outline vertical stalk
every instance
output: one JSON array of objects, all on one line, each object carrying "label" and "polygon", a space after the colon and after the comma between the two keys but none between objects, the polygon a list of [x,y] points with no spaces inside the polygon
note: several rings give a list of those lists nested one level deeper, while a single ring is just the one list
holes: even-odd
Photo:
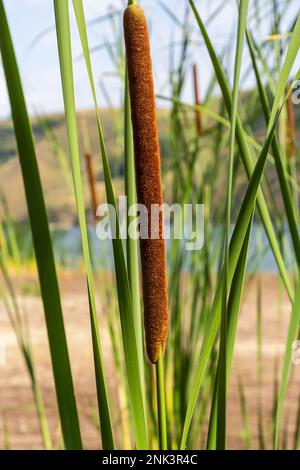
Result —
[{"label": "vertical stalk", "polygon": [[162,351],[160,351],[157,363],[155,364],[156,372],[156,377],[157,399],[158,423],[159,445],[159,450],[167,450],[167,435],[166,414],[165,395],[164,372],[164,366],[163,355]]},{"label": "vertical stalk", "polygon": [[[193,66],[193,75],[194,89],[194,93],[195,105],[197,106],[201,104],[199,88],[199,76],[198,67],[196,63],[194,63]],[[199,138],[202,134],[202,117],[201,113],[199,109],[196,109],[195,113],[196,127]]]},{"label": "vertical stalk", "polygon": [[226,346],[227,338],[227,322],[228,308],[227,304],[229,284],[229,254],[230,234],[231,214],[233,190],[233,180],[234,158],[238,108],[239,87],[240,73],[248,8],[248,0],[244,0],[240,2],[238,11],[239,15],[238,22],[237,40],[235,58],[234,79],[232,101],[230,137],[229,163],[228,180],[226,209],[225,230],[224,265],[224,279],[222,300],[221,317],[220,349],[219,354],[218,368],[219,374],[219,385],[217,399],[218,404],[216,445],[218,449],[226,449],[226,419],[227,377],[227,350]]},{"label": "vertical stalk", "polygon": [[44,404],[40,388],[34,377],[32,377],[32,388],[37,412],[42,436],[45,450],[52,450],[52,442],[45,411]]},{"label": "vertical stalk", "polygon": [[53,0],[54,6],[56,31],[62,89],[63,93],[65,116],[66,120],[67,140],[69,148],[77,212],[79,224],[84,263],[86,273],[92,338],[94,366],[98,403],[98,408],[103,449],[108,450],[114,449],[114,440],[110,412],[106,379],[104,373],[103,360],[95,298],[94,283],[88,237],[87,226],[85,216],[85,211],[81,173],[75,103],[71,38],[69,16],[69,3]]},{"label": "vertical stalk", "polygon": [[[142,322],[140,293],[139,274],[138,247],[138,240],[133,239],[127,234],[126,248],[127,260],[127,267],[129,283],[132,297],[133,309],[133,319],[135,328],[139,363],[144,400],[145,400],[144,379],[144,360]],[[137,203],[135,174],[134,151],[131,117],[131,112],[129,91],[127,66],[126,65],[125,76],[125,91],[124,108],[125,132],[124,137],[125,159],[125,189],[127,200],[127,230],[132,221],[136,218],[136,215],[132,216],[128,215],[129,209]]]}]

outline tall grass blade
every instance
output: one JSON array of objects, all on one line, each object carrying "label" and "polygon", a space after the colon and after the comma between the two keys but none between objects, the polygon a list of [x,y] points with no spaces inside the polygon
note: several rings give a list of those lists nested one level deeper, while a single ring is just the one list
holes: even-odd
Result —
[{"label": "tall grass blade", "polygon": [[217,405],[218,409],[217,418],[217,440],[216,444],[218,449],[225,449],[226,445],[226,407],[227,385],[227,313],[228,272],[229,254],[229,247],[232,197],[234,156],[235,144],[236,125],[238,108],[238,102],[239,84],[243,49],[248,8],[248,0],[240,1],[239,7],[237,40],[236,49],[233,93],[232,102],[230,136],[229,163],[227,196],[225,229],[225,247],[224,274],[223,297],[222,304],[221,327],[220,346],[218,366],[218,382]]},{"label": "tall grass blade", "polygon": [[[229,259],[229,280],[231,281],[243,241],[256,199],[261,203],[261,213],[270,242],[277,260],[281,267],[280,271],[285,281],[286,286],[291,298],[292,292],[290,284],[270,218],[262,195],[260,192],[259,187],[268,152],[273,139],[277,122],[280,114],[277,109],[276,119],[271,131],[268,135],[251,178],[249,186],[240,211],[239,215],[231,241],[230,246],[231,251]],[[213,303],[202,346],[194,382],[190,395],[181,442],[181,448],[185,448],[193,413],[196,403],[205,369],[218,327],[220,312],[221,291],[223,283],[224,272],[222,272]],[[208,48],[212,57],[216,72],[221,85],[224,98],[227,103],[229,114],[231,110],[231,101],[230,94],[224,73],[217,59],[203,24],[192,0],[190,0],[190,3]],[[248,171],[253,165],[247,146],[244,140],[244,136],[238,116],[237,118],[237,139],[241,149],[247,156]]]},{"label": "tall grass blade", "polygon": [[[249,224],[240,255],[234,275],[229,295],[228,304],[228,328],[226,346],[227,364],[226,371],[227,375],[226,380],[226,388],[225,393],[227,397],[227,391],[233,357],[234,348],[238,319],[242,297],[247,265],[247,257],[253,217],[252,215]],[[219,365],[218,366],[214,388],[208,434],[207,450],[217,449],[217,443],[218,409],[217,402],[220,384],[220,380]]]},{"label": "tall grass blade", "polygon": [[269,121],[269,125],[268,130],[271,128],[276,115],[277,110],[284,95],[285,89],[287,83],[296,58],[300,48],[300,13],[297,18],[296,23],[294,27],[291,39],[285,59],[284,63],[281,70],[280,75],[277,86],[272,109]]},{"label": "tall grass blade", "polygon": [[34,245],[47,328],[57,400],[64,443],[66,449],[81,449],[82,445],[68,353],[58,285],[46,210],[39,173],[31,127],[28,116],[20,77],[10,33],[2,0],[0,0],[0,46],[3,64],[10,101],[15,132],[24,184],[28,210]]},{"label": "tall grass blade", "polygon": [[298,396],[297,411],[296,416],[294,433],[293,438],[293,450],[298,450],[300,431],[300,392]]},{"label": "tall grass blade", "polygon": [[[139,449],[146,449],[148,444],[146,421],[146,415],[142,383],[142,379],[140,375],[140,365],[138,348],[137,343],[137,335],[135,329],[132,300],[129,283],[120,231],[118,218],[116,216],[116,236],[113,240],[113,247],[118,298],[121,322],[126,367],[133,428],[136,444]],[[82,0],[73,0],[73,4],[76,16],[82,46],[95,108],[102,158],[106,191],[107,202],[116,209],[116,205],[107,155],[98,107],[90,57]]]},{"label": "tall grass blade", "polygon": [[[282,195],[290,230],[294,248],[295,255],[298,265],[300,265],[300,243],[296,215],[296,210],[294,206],[290,188],[285,172],[284,164],[281,157],[279,146],[275,138],[272,143],[272,147]],[[256,60],[254,46],[252,38],[249,32],[247,30],[247,39],[254,71],[256,78],[260,100],[262,105],[263,111],[267,125],[269,125],[271,117],[269,107],[268,100],[265,88],[262,83]],[[284,75],[288,76],[290,69],[288,69]],[[285,66],[290,65],[289,61],[285,61]],[[291,43],[290,47],[294,45]]]},{"label": "tall grass blade", "polygon": [[114,449],[114,444],[106,384],[104,373],[98,321],[96,310],[92,271],[88,240],[88,236],[85,215],[85,210],[81,175],[75,105],[73,75],[69,18],[68,2],[63,2],[54,0],[54,4],[56,24],[57,40],[59,55],[66,121],[68,141],[70,152],[73,180],[82,244],[87,280],[90,311],[90,315],[93,344],[94,362],[96,381],[98,400],[98,406],[101,430],[102,443],[103,449]]},{"label": "tall grass blade", "polygon": [[3,276],[4,282],[8,291],[11,303],[8,299],[7,293],[4,289],[0,288],[0,294],[6,309],[10,323],[15,333],[19,349],[23,357],[30,381],[37,413],[45,450],[51,450],[52,446],[51,436],[49,430],[44,404],[40,387],[37,381],[34,358],[31,346],[30,334],[28,332],[28,326],[19,305],[13,283],[9,275],[5,259],[1,251],[0,252],[0,266]]},{"label": "tall grass blade", "polygon": [[238,377],[238,389],[240,404],[241,412],[241,416],[243,428],[243,437],[245,444],[245,446],[247,450],[251,450],[252,444],[252,437],[250,425],[249,420],[249,413],[247,401],[244,389],[243,383],[240,377]]},{"label": "tall grass blade", "polygon": [[[272,128],[266,140],[256,165],[240,210],[239,215],[233,233],[230,244],[228,272],[228,283],[231,284],[232,279],[244,241],[249,223],[251,219],[254,207],[257,197],[258,190],[268,153],[273,138],[280,113],[278,113]],[[217,332],[220,316],[224,277],[224,268],[220,276],[211,310],[206,327],[205,333],[195,377],[189,400],[184,426],[181,443],[181,447],[185,448],[188,433],[201,384],[203,376],[208,360]]]},{"label": "tall grass blade", "polygon": [[257,303],[256,308],[257,312],[256,319],[256,341],[257,353],[256,358],[257,380],[258,387],[257,394],[257,426],[259,446],[260,451],[265,449],[264,423],[263,418],[262,396],[263,384],[263,343],[262,320],[262,312],[261,289],[261,284],[258,280],[257,289]]},{"label": "tall grass blade", "polygon": [[[137,341],[138,354],[143,391],[143,395],[145,395],[144,386],[144,357],[143,338],[142,319],[140,289],[139,270],[138,247],[138,240],[128,236],[126,243],[126,251],[128,278],[131,292],[133,311],[133,318]],[[125,190],[127,198],[127,208],[134,207],[137,202],[135,171],[134,152],[133,135],[131,119],[131,111],[129,89],[128,72],[126,64],[125,75],[124,115],[124,142],[125,164]],[[131,216],[127,210],[127,229],[136,218],[137,214]],[[134,0],[129,0],[128,5],[135,4]]]},{"label": "tall grass blade", "polygon": [[[288,275],[273,227],[266,203],[261,189],[259,189],[257,197],[257,204],[263,224],[264,224],[266,234],[284,284],[290,299],[293,300],[293,292]],[[231,115],[232,101],[230,90],[227,81],[225,73],[217,57],[205,27],[196,8],[193,0],[189,0],[193,12],[203,37],[215,71],[222,93],[228,114]],[[254,166],[252,158],[245,134],[239,115],[237,115],[236,130],[236,138],[242,160],[249,180],[252,174]]]}]

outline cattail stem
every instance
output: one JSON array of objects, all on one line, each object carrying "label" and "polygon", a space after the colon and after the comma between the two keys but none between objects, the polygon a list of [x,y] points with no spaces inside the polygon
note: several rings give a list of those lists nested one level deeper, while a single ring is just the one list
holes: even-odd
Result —
[{"label": "cattail stem", "polygon": [[167,450],[167,436],[166,413],[165,389],[164,378],[164,368],[163,353],[160,351],[156,365],[156,382],[157,396],[158,418],[158,423],[159,445],[159,450]]},{"label": "cattail stem", "polygon": [[[144,340],[141,310],[140,285],[139,266],[138,240],[128,236],[126,242],[126,251],[128,278],[132,295],[133,311],[133,318],[136,335],[140,370],[140,374],[142,381],[143,396],[145,402],[144,363]],[[129,208],[137,203],[136,182],[135,174],[134,151],[133,136],[131,118],[131,113],[129,87],[127,66],[126,65],[125,74],[124,118],[124,145],[125,167],[125,191],[127,199],[127,207]],[[137,219],[137,212],[132,215],[127,212],[127,227]]]},{"label": "cattail stem", "polygon": [[97,220],[97,214],[96,216],[98,205],[98,201],[96,187],[96,179],[93,164],[91,155],[87,152],[85,155],[86,166],[89,184],[91,197],[91,205],[93,213],[94,219]]},{"label": "cattail stem", "polygon": [[[194,89],[194,93],[195,105],[197,106],[201,105],[200,95],[199,86],[199,78],[198,67],[196,63],[194,63],[193,66],[193,75]],[[200,136],[203,134],[202,119],[201,111],[198,109],[196,109],[195,113],[196,127],[198,135]]]},{"label": "cattail stem", "polygon": [[151,237],[151,210],[154,205],[162,207],[162,188],[160,170],[160,156],[152,70],[147,22],[143,10],[137,5],[131,5],[124,11],[124,27],[128,72],[135,156],[136,181],[138,201],[147,209],[148,219],[148,239],[140,239],[140,245],[143,285],[144,317],[147,353],[151,362],[156,364],[160,351],[164,352],[166,343],[168,326],[168,313],[165,246],[163,234],[163,216],[160,211],[158,227],[153,227],[158,235],[156,239]]}]

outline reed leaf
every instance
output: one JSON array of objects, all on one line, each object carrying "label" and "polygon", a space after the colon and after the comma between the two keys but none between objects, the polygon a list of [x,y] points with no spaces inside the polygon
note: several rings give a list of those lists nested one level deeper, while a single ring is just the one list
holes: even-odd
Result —
[{"label": "reed leaf", "polygon": [[[266,139],[263,149],[259,157],[240,210],[232,236],[229,249],[228,278],[228,284],[231,284],[234,273],[247,231],[257,197],[258,190],[265,164],[268,152],[273,138],[280,113],[278,113],[276,119],[270,132]],[[193,385],[190,395],[181,442],[181,448],[185,448],[189,428],[199,392],[203,376],[217,332],[220,319],[224,277],[224,269],[222,269],[217,286],[216,291],[207,324]]]},{"label": "reed leaf", "polygon": [[[263,197],[259,189],[260,180],[262,175],[268,150],[272,142],[274,135],[276,126],[273,125],[272,132],[268,134],[264,146],[252,175],[248,189],[242,205],[231,241],[230,245],[229,268],[229,282],[231,282],[233,274],[241,248],[256,199],[258,204],[261,203],[261,213],[262,219],[265,223],[266,232],[269,233],[269,241],[275,250],[276,258],[281,268],[279,268],[290,296],[292,299],[292,292],[289,279],[281,256],[279,247]],[[220,310],[221,290],[223,283],[223,273],[222,273],[215,296],[206,330],[207,334],[205,335],[201,350],[195,378],[189,400],[181,442],[181,448],[185,448],[187,437],[202,379],[209,356],[217,331],[219,320]],[[210,53],[212,60],[223,94],[229,114],[231,110],[231,100],[230,93],[224,73],[215,54],[212,46],[198,12],[192,0],[189,1],[192,8]],[[253,164],[249,152],[247,145],[244,140],[244,135],[238,115],[237,118],[237,140],[241,151],[246,153],[246,166],[249,171]],[[277,114],[276,121],[278,120],[279,114]]]},{"label": "reed leaf", "polygon": [[[279,181],[284,204],[288,221],[296,259],[299,267],[300,263],[300,241],[296,217],[296,210],[293,204],[293,199],[291,193],[290,187],[281,156],[279,146],[275,138],[272,143],[272,147]],[[251,58],[256,79],[261,103],[267,126],[270,122],[271,116],[269,108],[267,95],[264,87],[262,83],[257,64],[255,54],[253,41],[249,32],[247,31],[247,37]],[[283,67],[288,68],[285,72],[284,77],[289,76],[290,70],[290,61],[286,61]],[[294,42],[290,46],[293,50],[295,46]],[[277,90],[281,90],[278,84]],[[299,40],[298,47],[299,48],[300,41]],[[285,87],[282,91],[283,94]]]},{"label": "reed leaf", "polygon": [[[138,246],[138,240],[128,236],[126,242],[126,253],[128,277],[132,300],[133,308],[133,318],[135,327],[137,342],[138,354],[144,399],[145,401],[144,378],[144,355],[141,305],[139,271]],[[127,208],[133,207],[137,203],[136,184],[133,136],[131,118],[131,111],[129,90],[127,65],[126,63],[125,75],[124,110],[124,144],[125,166],[125,190],[127,198]],[[129,215],[127,210],[127,220],[126,227],[128,228],[132,222],[136,219],[137,215]],[[134,5],[134,0],[129,0],[127,5]]]},{"label": "reed leaf", "polygon": [[[146,417],[145,405],[143,392],[142,379],[140,375],[140,367],[139,352],[137,344],[137,334],[135,330],[133,307],[122,242],[120,235],[120,230],[118,218],[116,216],[116,236],[113,240],[113,247],[118,298],[125,358],[130,403],[134,435],[136,444],[139,449],[146,449],[148,440],[147,436]],[[98,107],[90,57],[82,0],[73,0],[73,4],[85,60],[87,71],[95,108],[104,174],[107,202],[114,207],[117,215],[116,205],[107,155]]]},{"label": "reed leaf", "polygon": [[[257,204],[263,224],[264,224],[266,234],[284,284],[290,299],[293,300],[293,291],[277,239],[273,227],[266,203],[261,189],[258,189]],[[203,37],[215,71],[222,93],[228,114],[231,115],[232,101],[231,95],[224,70],[223,70],[215,52],[205,27],[195,6],[193,0],[189,0],[193,12]],[[250,150],[246,138],[245,134],[239,115],[237,115],[236,130],[236,138],[243,164],[249,179],[252,175],[254,166]]]},{"label": "reed leaf", "polygon": [[[232,258],[229,257],[229,273],[232,269],[231,263],[236,263],[236,253],[240,253],[240,248],[233,248],[236,242],[241,241],[245,235],[246,226],[242,229],[243,225],[242,221],[247,213],[250,218],[254,202],[256,198],[269,240],[273,250],[282,277],[290,298],[293,297],[292,291],[286,270],[282,258],[278,244],[262,194],[259,189],[259,182],[262,175],[264,165],[263,161],[266,157],[266,148],[270,146],[274,137],[275,127],[273,124],[272,130],[272,134],[269,133],[264,146],[257,163],[249,185],[231,241],[232,254]],[[185,447],[193,412],[195,406],[206,364],[208,360],[209,354],[213,345],[219,321],[220,307],[220,288],[221,284],[219,283],[215,296],[208,324],[207,330],[202,347],[195,379],[190,397],[186,415],[181,444],[181,448]],[[229,114],[231,110],[231,101],[230,94],[225,75],[216,56],[211,43],[193,1],[190,0],[190,3],[212,59],[215,68]],[[245,166],[250,170],[253,164],[249,159],[250,155],[246,144],[244,140],[244,136],[238,116],[237,119],[237,140],[243,155],[247,157]],[[278,120],[280,114],[277,114],[276,121]],[[252,187],[252,182],[256,188]],[[229,278],[233,275],[229,274]]]},{"label": "reed leaf", "polygon": [[282,67],[277,85],[275,96],[271,113],[268,126],[268,131],[271,128],[276,115],[277,110],[284,95],[285,89],[287,83],[296,58],[300,48],[300,14],[299,14],[296,21],[291,38],[291,39],[285,59],[284,63]]},{"label": "reed leaf", "polygon": [[226,409],[227,387],[227,314],[228,269],[229,257],[229,245],[230,233],[233,175],[236,126],[238,106],[239,83],[242,57],[245,33],[248,8],[248,0],[240,2],[239,7],[238,26],[234,75],[234,79],[232,103],[229,152],[229,160],[228,181],[225,228],[225,236],[224,277],[221,324],[220,348],[219,352],[218,371],[218,381],[217,406],[218,410],[217,417],[217,438],[216,445],[218,449],[225,449],[226,445]]},{"label": "reed leaf", "polygon": [[102,444],[104,449],[114,449],[114,444],[106,384],[104,373],[98,321],[96,310],[95,298],[87,229],[85,217],[85,210],[81,175],[75,105],[73,75],[69,18],[68,2],[63,2],[54,0],[54,5],[56,24],[57,40],[60,63],[61,79],[63,92],[67,132],[71,161],[73,180],[82,244],[87,280],[90,311],[90,316],[93,344],[94,363],[98,401],[98,407],[101,430]]},{"label": "reed leaf", "polygon": [[[249,224],[237,265],[233,278],[228,301],[228,326],[226,346],[227,363],[226,370],[226,388],[224,392],[227,398],[227,392],[233,356],[238,319],[242,298],[247,265],[247,257],[252,226],[253,218],[252,214]],[[218,367],[214,388],[208,434],[207,450],[217,449],[217,443],[218,409],[217,402],[220,384],[220,379],[219,364]]]},{"label": "reed leaf", "polygon": [[56,393],[64,444],[67,449],[81,449],[82,445],[68,351],[66,339],[58,284],[46,209],[42,189],[37,162],[33,137],[25,101],[17,63],[8,25],[2,0],[0,0],[0,46],[3,64],[9,96],[18,150],[23,179],[37,265],[48,335]]}]

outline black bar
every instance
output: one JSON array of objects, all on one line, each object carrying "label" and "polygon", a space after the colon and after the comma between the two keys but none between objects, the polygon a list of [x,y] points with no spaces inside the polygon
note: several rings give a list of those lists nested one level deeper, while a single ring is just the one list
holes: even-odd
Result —
[{"label": "black bar", "polygon": [[257,464],[262,464],[276,466],[285,468],[289,465],[300,465],[299,451],[175,451],[114,451],[110,452],[104,451],[2,451],[0,454],[0,462],[1,468],[8,468],[5,466],[15,463],[19,465],[29,464],[33,466],[36,464],[43,470],[42,466],[52,466],[56,463],[66,464],[70,466],[78,466],[89,465],[89,468],[101,466],[105,467],[110,465],[128,468],[137,468],[146,465],[150,467],[154,465],[173,466],[178,465],[182,467],[202,465],[204,469],[218,465],[220,469],[227,464],[234,465],[242,470],[244,470],[240,465],[248,465],[252,467]]}]

